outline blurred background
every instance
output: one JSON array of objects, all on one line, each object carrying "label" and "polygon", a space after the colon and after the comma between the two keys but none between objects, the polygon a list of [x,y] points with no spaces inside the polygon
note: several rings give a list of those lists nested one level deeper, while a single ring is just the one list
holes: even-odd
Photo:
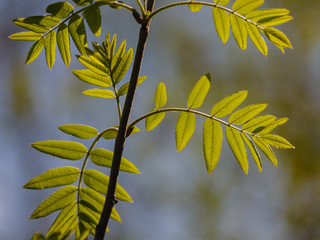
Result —
[{"label": "blurred background", "polygon": [[[177,114],[169,114],[159,127],[149,133],[145,132],[143,124],[138,126],[143,130],[128,139],[124,155],[138,167],[142,174],[136,175],[121,173],[119,181],[134,199],[134,204],[121,203],[116,206],[123,219],[123,223],[110,222],[109,240],[158,240],[162,239],[209,240],[213,239],[234,240],[320,240],[320,93],[320,20],[319,16],[320,0],[303,1],[295,0],[267,0],[265,7],[284,7],[290,9],[294,20],[280,27],[291,39],[294,49],[286,51],[285,55],[269,43],[269,53],[266,58],[249,42],[247,50],[242,53],[231,36],[226,46],[221,42],[215,31],[210,9],[203,9],[197,13],[192,13],[185,7],[171,9],[157,16],[152,23],[141,75],[149,76],[138,90],[131,121],[153,108],[153,94],[158,83],[162,81],[166,84],[168,93],[168,106],[186,106],[186,99],[196,81],[208,71],[212,76],[212,87],[201,111],[208,112],[215,103],[224,97],[240,90],[248,90],[249,94],[245,104],[268,103],[267,114],[273,114],[279,117],[287,117],[291,120],[276,131],[295,145],[296,150],[282,151],[275,150],[280,165],[275,167],[263,157],[263,172],[259,173],[251,158],[249,174],[245,175],[239,167],[225,141],[220,161],[213,173],[208,177],[202,151],[202,119],[197,118],[197,130],[186,148],[178,154],[175,149],[174,132]],[[34,191],[21,189],[28,180],[50,168],[80,164],[50,157],[40,153],[30,147],[29,143],[51,139],[74,139],[58,131],[57,126],[70,123],[87,124],[102,130],[117,123],[114,102],[86,97],[80,92],[91,87],[73,77],[70,70],[82,68],[73,56],[70,69],[65,68],[59,56],[52,70],[47,69],[43,51],[35,62],[25,66],[24,61],[31,43],[10,41],[7,36],[22,30],[12,23],[13,18],[44,14],[46,6],[53,1],[30,0],[26,1],[0,0],[0,133],[1,137],[0,198],[0,239],[13,240],[30,239],[35,231],[46,233],[56,215],[38,220],[28,220],[34,210],[53,190]],[[118,11],[103,7],[103,30],[100,39],[91,36],[89,40],[102,42],[107,33],[117,33],[119,41],[127,39],[127,46],[135,48],[139,27],[125,10]],[[112,150],[113,142],[104,141],[99,145]],[[169,2],[169,0],[156,1],[156,7]],[[73,55],[77,53],[73,45]]]}]

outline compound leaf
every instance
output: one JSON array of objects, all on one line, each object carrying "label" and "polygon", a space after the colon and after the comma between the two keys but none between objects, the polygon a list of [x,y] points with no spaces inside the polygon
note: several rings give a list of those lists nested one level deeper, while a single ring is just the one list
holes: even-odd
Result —
[{"label": "compound leaf", "polygon": [[44,43],[46,59],[47,64],[50,69],[53,67],[55,60],[56,41],[56,33],[53,31],[51,31],[45,38],[45,45]]},{"label": "compound leaf", "polygon": [[9,36],[10,39],[18,41],[36,41],[40,39],[43,35],[41,33],[31,32],[20,32],[13,34]]},{"label": "compound leaf", "polygon": [[245,22],[245,25],[248,32],[249,36],[253,43],[260,52],[266,56],[267,56],[268,52],[268,49],[265,41],[261,35],[257,27],[256,26],[251,24],[247,22]]},{"label": "compound leaf", "polygon": [[[95,164],[99,166],[101,166],[111,168],[113,157],[113,152],[110,151],[102,148],[97,148],[93,150],[92,150],[90,154],[91,161]],[[140,173],[140,172],[133,163],[132,163],[123,157],[121,158],[120,171],[122,171],[132,173]]]},{"label": "compound leaf", "polygon": [[230,147],[232,151],[240,166],[247,175],[248,173],[249,168],[248,164],[248,160],[247,158],[246,149],[244,143],[241,137],[241,134],[236,130],[230,127],[227,127],[226,130],[226,137]]},{"label": "compound leaf", "polygon": [[[109,177],[108,176],[103,174],[96,170],[90,169],[84,170],[84,174],[83,179],[86,185],[94,190],[103,194],[107,194],[108,185],[109,181]],[[127,192],[118,184],[117,183],[116,191],[115,195],[118,200],[122,201],[133,202],[133,201]]]},{"label": "compound leaf", "polygon": [[274,153],[270,147],[263,139],[259,137],[253,136],[252,139],[257,146],[267,157],[276,167],[277,165],[277,161],[276,157]]},{"label": "compound leaf", "polygon": [[28,64],[35,60],[39,55],[44,47],[45,43],[44,45],[44,40],[45,39],[41,38],[35,42],[31,47],[28,53],[25,63]]},{"label": "compound leaf", "polygon": [[247,47],[247,30],[245,25],[245,21],[238,16],[231,14],[230,17],[231,28],[233,33],[233,35],[239,47],[243,50],[245,50]]},{"label": "compound leaf", "polygon": [[69,32],[68,28],[66,24],[61,24],[59,27],[56,35],[58,48],[62,59],[67,67],[69,67],[71,59],[70,47],[70,43]]},{"label": "compound leaf", "polygon": [[230,21],[229,14],[225,11],[221,9],[217,8],[213,8],[212,10],[213,18],[216,30],[218,35],[224,44],[228,41],[230,32]]},{"label": "compound leaf", "polygon": [[59,186],[68,185],[73,183],[78,179],[80,171],[80,169],[74,167],[66,166],[68,167],[63,167],[52,169],[51,169],[32,179],[27,182],[23,187],[23,188],[30,189],[37,189],[37,190],[46,188],[50,188]]},{"label": "compound leaf", "polygon": [[155,105],[157,109],[161,108],[162,107],[166,104],[167,100],[166,88],[164,83],[162,82],[161,81],[157,87],[154,97]]},{"label": "compound leaf", "polygon": [[47,6],[46,11],[48,13],[52,14],[52,15],[61,19],[68,17],[74,10],[74,8],[70,3],[66,2],[57,2],[52,4],[51,4]]},{"label": "compound leaf", "polygon": [[185,112],[181,112],[178,118],[176,125],[175,133],[176,147],[177,151],[180,152],[187,144],[191,138],[194,132],[195,128],[195,116],[193,113]]},{"label": "compound leaf", "polygon": [[68,141],[60,140],[47,140],[45,141],[32,143],[31,146],[41,152],[55,156],[60,158],[72,160],[78,160],[82,158],[87,152],[87,148],[82,144],[77,142]]},{"label": "compound leaf", "polygon": [[34,219],[44,217],[50,214],[67,206],[75,200],[76,196],[77,187],[73,186],[67,186],[58,190],[51,195],[39,205],[35,211],[31,215],[30,219]]},{"label": "compound leaf", "polygon": [[241,133],[241,135],[244,141],[248,147],[249,150],[260,172],[262,171],[262,164],[260,155],[251,139],[245,134],[243,133]]},{"label": "compound leaf", "polygon": [[235,93],[230,96],[226,97],[222,100],[215,104],[211,110],[211,114],[212,116],[221,117],[225,117],[232,113],[246,98],[247,96],[247,91],[240,91],[236,93]]},{"label": "compound leaf", "polygon": [[82,93],[88,96],[100,98],[104,98],[108,99],[112,98],[116,98],[116,97],[113,91],[105,89],[90,89],[85,91]]},{"label": "compound leaf", "polygon": [[[129,86],[129,82],[126,83],[120,87],[118,91],[118,95],[121,96],[127,94]],[[138,78],[137,86],[139,86],[147,77],[148,76],[143,76]]]},{"label": "compound leaf", "polygon": [[229,118],[229,123],[232,124],[242,125],[243,124],[250,120],[263,111],[267,106],[267,104],[254,104],[240,109],[233,113]]},{"label": "compound leaf", "polygon": [[79,51],[82,55],[86,55],[86,51],[85,47],[87,46],[87,37],[84,23],[82,18],[78,15],[74,15],[70,20],[68,26],[69,31],[74,43]]},{"label": "compound leaf", "polygon": [[[145,128],[147,132],[148,130],[148,132],[155,128],[161,123],[165,116],[165,112],[161,112],[161,113],[154,114],[146,118],[145,123]],[[154,109],[153,112],[158,110],[156,109]]]},{"label": "compound leaf", "polygon": [[58,127],[58,129],[65,133],[69,134],[78,138],[85,139],[89,139],[94,137],[97,136],[98,132],[98,130],[90,126],[79,124],[65,124],[67,125],[62,125]]},{"label": "compound leaf", "polygon": [[90,29],[94,35],[95,34],[98,38],[100,36],[101,32],[101,13],[99,7],[95,6],[91,6],[87,8],[86,9],[83,14],[83,16],[86,20]]},{"label": "compound leaf", "polygon": [[239,14],[244,15],[245,15],[251,12],[262,5],[264,1],[262,0],[236,0],[233,5],[232,8],[233,10]]},{"label": "compound leaf", "polygon": [[222,146],[223,137],[223,133],[222,129],[221,124],[211,119],[206,119],[203,126],[203,148],[208,174],[211,174],[217,164],[219,160]]},{"label": "compound leaf", "polygon": [[270,134],[265,135],[261,136],[261,140],[262,139],[268,144],[274,147],[279,148],[286,149],[295,148],[294,146],[285,139],[282,137],[278,135]]},{"label": "compound leaf", "polygon": [[188,108],[199,108],[202,104],[210,88],[211,81],[211,77],[209,73],[201,77],[195,85],[190,94],[188,98],[187,103]]}]

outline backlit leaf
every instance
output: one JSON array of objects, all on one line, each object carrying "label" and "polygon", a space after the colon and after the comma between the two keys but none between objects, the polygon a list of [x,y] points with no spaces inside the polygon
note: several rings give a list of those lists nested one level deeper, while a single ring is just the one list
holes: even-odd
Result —
[{"label": "backlit leaf", "polygon": [[229,122],[230,124],[234,124],[241,125],[245,123],[253,118],[263,111],[267,106],[267,104],[254,104],[240,109],[233,113],[229,118]]},{"label": "backlit leaf", "polygon": [[133,49],[131,48],[121,57],[115,67],[111,69],[111,75],[115,84],[119,83],[123,78],[127,72],[130,67],[132,61],[133,55]]},{"label": "backlit leaf", "polygon": [[92,0],[73,0],[73,2],[74,2],[79,6],[84,6],[92,3],[94,1]]},{"label": "backlit leaf", "polygon": [[246,134],[242,133],[241,134],[241,135],[244,141],[248,147],[249,150],[260,172],[262,171],[262,164],[260,155],[252,141]]},{"label": "backlit leaf", "polygon": [[[118,92],[119,96],[121,96],[127,94],[129,86],[129,82],[126,83],[119,88]],[[139,86],[147,77],[148,76],[143,76],[138,78],[137,86]]]},{"label": "backlit leaf", "polygon": [[103,76],[95,73],[90,70],[86,69],[82,69],[84,70],[73,70],[72,73],[80,79],[80,80],[93,85],[103,87],[110,87],[111,85],[111,80],[109,76]]},{"label": "backlit leaf", "polygon": [[262,139],[268,144],[274,147],[279,148],[286,149],[295,148],[292,144],[287,141],[287,140],[280,136],[272,134],[269,134],[261,136],[261,140]]},{"label": "backlit leaf", "polygon": [[80,169],[73,167],[61,167],[59,168],[51,169],[32,179],[27,182],[23,187],[23,188],[30,189],[39,189],[50,188],[59,186],[68,185],[73,183],[78,179],[80,171]]},{"label": "backlit leaf", "polygon": [[[113,152],[110,151],[102,148],[97,148],[91,151],[90,157],[92,162],[97,165],[100,166],[111,168],[113,157]],[[121,171],[133,173],[140,173],[140,172],[133,163],[132,163],[123,157],[121,158],[120,171]]]},{"label": "backlit leaf", "polygon": [[[90,169],[88,169],[84,171],[84,173],[83,180],[86,185],[94,190],[103,194],[107,194],[108,185],[109,181],[109,177],[108,176],[103,174],[96,170]],[[133,201],[127,192],[118,184],[117,183],[116,191],[115,195],[118,200],[122,201],[133,202]]]},{"label": "backlit leaf", "polygon": [[219,36],[223,43],[225,43],[228,41],[230,32],[230,21],[229,14],[225,11],[221,9],[217,8],[212,8],[213,19],[218,36]]},{"label": "backlit leaf", "polygon": [[34,233],[31,239],[32,240],[45,240],[44,236],[39,232],[35,233]]},{"label": "backlit leaf", "polygon": [[257,146],[267,157],[276,167],[277,165],[277,161],[276,157],[274,153],[270,147],[264,140],[259,137],[253,136],[252,138],[254,142]]},{"label": "backlit leaf", "polygon": [[229,3],[230,0],[219,0],[215,1],[215,2],[220,5],[225,6]]},{"label": "backlit leaf", "polygon": [[[165,112],[160,112],[162,113],[155,114],[150,116],[146,118],[145,123],[145,128],[147,132],[148,130],[148,132],[155,128],[161,123],[165,116]],[[157,109],[152,110],[155,111],[157,111]]]},{"label": "backlit leaf", "polygon": [[249,36],[253,43],[260,52],[266,56],[267,56],[268,52],[268,49],[265,41],[261,35],[257,27],[256,26],[251,24],[247,22],[245,22],[246,28],[248,32]]},{"label": "backlit leaf", "polygon": [[265,27],[269,27],[278,25],[283,24],[293,19],[293,17],[291,16],[286,15],[286,16],[273,17],[269,18],[265,18],[259,21],[258,22],[259,25],[263,25]]},{"label": "backlit leaf", "polygon": [[116,96],[115,96],[113,91],[105,89],[90,89],[85,91],[82,93],[88,96],[100,98],[104,98],[108,99],[112,98],[116,98]]},{"label": "backlit leaf", "polygon": [[87,148],[82,144],[77,142],[58,140],[45,140],[47,141],[31,143],[31,146],[41,152],[55,156],[61,158],[72,160],[78,160],[82,158],[87,152]]},{"label": "backlit leaf", "polygon": [[275,128],[284,124],[288,121],[288,118],[279,118],[281,119],[277,119],[264,127],[263,129],[260,129],[254,132],[260,135],[264,135],[270,132],[275,129]]},{"label": "backlit leaf", "polygon": [[203,5],[197,4],[188,4],[189,9],[193,12],[196,12],[201,10],[202,6]]},{"label": "backlit leaf", "polygon": [[10,39],[18,41],[36,41],[40,39],[43,35],[41,33],[29,32],[20,32],[13,34],[9,36]]},{"label": "backlit leaf", "polygon": [[70,3],[66,2],[57,2],[52,4],[51,4],[47,6],[46,11],[47,13],[51,13],[52,15],[61,19],[68,17],[74,10],[73,6]]},{"label": "backlit leaf", "polygon": [[60,189],[55,192],[51,195],[39,205],[37,209],[33,212],[30,218],[30,219],[34,219],[44,217],[50,214],[67,206],[75,200],[76,196],[77,187],[73,186],[68,186]]},{"label": "backlit leaf", "polygon": [[58,29],[56,39],[57,37],[57,43],[60,54],[66,66],[69,67],[71,59],[70,48],[70,43],[69,32],[68,28],[66,24],[61,24]]},{"label": "backlit leaf", "polygon": [[65,124],[67,125],[62,125],[58,127],[58,129],[65,133],[69,134],[78,138],[85,139],[89,139],[94,137],[97,136],[98,132],[98,130],[90,126],[79,124]]},{"label": "backlit leaf", "polygon": [[99,7],[93,6],[87,7],[83,14],[84,19],[85,18],[92,33],[99,37],[101,33],[101,13]]},{"label": "backlit leaf", "polygon": [[210,88],[211,81],[211,77],[210,74],[205,74],[207,75],[202,76],[195,85],[190,94],[188,98],[187,103],[188,108],[199,108],[202,104]]},{"label": "backlit leaf", "polygon": [[164,83],[162,82],[161,81],[157,87],[154,97],[155,105],[157,109],[158,107],[158,109],[162,107],[166,104],[167,100],[166,88]]},{"label": "backlit leaf", "polygon": [[28,64],[35,60],[39,55],[44,47],[44,40],[45,39],[41,38],[32,45],[28,53],[25,63]]},{"label": "backlit leaf", "polygon": [[79,15],[74,15],[70,20],[68,26],[69,31],[74,43],[79,51],[82,55],[86,55],[86,51],[85,48],[87,45],[87,39],[85,27],[83,20]]},{"label": "backlit leaf", "polygon": [[263,9],[254,11],[248,14],[247,15],[246,17],[254,22],[258,22],[260,20],[265,19],[282,16],[289,14],[290,12],[289,10],[282,8],[274,8],[272,9]]},{"label": "backlit leaf", "polygon": [[230,17],[231,28],[233,33],[233,35],[239,47],[243,50],[245,50],[247,47],[247,32],[245,24],[245,21],[239,17],[233,14],[231,14]]},{"label": "backlit leaf", "polygon": [[90,58],[85,56],[81,56],[77,55],[77,57],[80,63],[87,68],[97,74],[107,77],[109,76],[109,72],[108,68],[99,61],[93,58]]},{"label": "backlit leaf", "polygon": [[268,39],[275,44],[281,47],[289,48],[293,48],[293,47],[290,41],[286,35],[284,33],[277,29],[270,27],[265,27],[263,31]]},{"label": "backlit leaf", "polygon": [[230,147],[232,151],[240,166],[247,175],[248,173],[249,168],[248,161],[246,151],[246,149],[242,137],[241,139],[241,134],[236,130],[230,127],[227,127],[226,130],[226,137]]},{"label": "backlit leaf", "polygon": [[177,121],[175,132],[176,148],[179,153],[187,144],[191,138],[194,132],[195,128],[195,115],[192,113],[185,112],[181,112]]},{"label": "backlit leaf", "polygon": [[[34,17],[22,18],[14,19],[13,22],[18,26],[29,30],[33,32],[40,33],[45,33],[50,30],[50,27],[42,24],[40,24],[42,16],[32,16]],[[58,22],[59,24],[59,21]]]},{"label": "backlit leaf", "polygon": [[232,8],[233,10],[239,14],[244,15],[245,15],[251,12],[262,5],[264,1],[262,0],[236,0],[233,5]]},{"label": "backlit leaf", "polygon": [[60,230],[61,232],[61,234],[57,240],[63,240],[67,239],[67,237],[71,235],[75,230],[75,228],[78,223],[78,217],[79,216],[75,215],[71,217],[70,217],[63,226]]},{"label": "backlit leaf", "polygon": [[233,94],[233,95],[226,97],[222,100],[215,104],[211,110],[211,114],[212,116],[221,117],[225,117],[232,113],[246,98],[247,96],[247,91],[240,91],[238,92]]},{"label": "backlit leaf", "polygon": [[[126,40],[124,40],[120,45],[113,56],[112,57],[110,68],[112,73],[117,67],[117,66],[121,60],[121,58],[125,53],[126,44]],[[111,45],[111,53],[115,51],[116,36],[116,34],[112,40]]]},{"label": "backlit leaf", "polygon": [[242,129],[248,132],[255,133],[262,130],[263,129],[268,125],[273,122],[276,118],[275,116],[270,115],[266,115],[264,116],[259,116],[255,118],[254,118],[242,125]]},{"label": "backlit leaf", "polygon": [[203,148],[206,165],[208,173],[211,174],[217,164],[219,160],[222,146],[223,136],[222,128],[220,124],[220,123],[211,119],[206,119],[203,126]]},{"label": "backlit leaf", "polygon": [[53,31],[51,31],[45,38],[45,50],[46,60],[47,64],[50,69],[53,67],[55,60],[56,41],[56,33]]}]

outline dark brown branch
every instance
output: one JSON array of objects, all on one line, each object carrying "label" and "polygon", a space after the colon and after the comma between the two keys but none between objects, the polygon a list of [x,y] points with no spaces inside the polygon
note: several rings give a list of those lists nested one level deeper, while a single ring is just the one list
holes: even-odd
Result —
[{"label": "dark brown branch", "polygon": [[[104,238],[109,219],[113,208],[116,203],[115,193],[122,155],[125,143],[128,122],[132,107],[138,79],[141,67],[143,56],[145,50],[146,42],[148,37],[149,29],[150,22],[142,22],[141,25],[137,47],[132,71],[128,90],[120,122],[118,134],[115,142],[113,160],[111,168],[110,177],[105,203],[101,214],[99,223],[96,227],[96,231],[95,240],[103,240]],[[152,12],[154,4],[154,0],[148,0],[148,11]]]}]

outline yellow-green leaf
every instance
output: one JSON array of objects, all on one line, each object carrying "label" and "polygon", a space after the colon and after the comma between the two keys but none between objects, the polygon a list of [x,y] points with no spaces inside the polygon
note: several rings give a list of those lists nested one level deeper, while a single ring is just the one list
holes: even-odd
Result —
[{"label": "yellow-green leaf", "polygon": [[232,8],[234,11],[242,15],[243,15],[247,14],[251,12],[262,5],[264,1],[262,0],[236,0],[233,5]]},{"label": "yellow-green leaf", "polygon": [[32,240],[45,240],[45,237],[39,232],[35,233],[34,233],[31,239]]},{"label": "yellow-green leaf", "polygon": [[[83,180],[86,185],[94,190],[103,194],[107,194],[108,185],[109,181],[109,177],[108,176],[103,174],[96,170],[90,169],[88,169],[84,171]],[[127,192],[118,184],[117,183],[116,191],[115,195],[118,200],[122,201],[133,202],[133,201]]]},{"label": "yellow-green leaf", "polygon": [[36,41],[40,39],[43,35],[41,33],[31,32],[20,32],[13,34],[9,36],[10,39],[18,41]]},{"label": "yellow-green leaf", "polygon": [[277,119],[267,125],[263,128],[262,129],[258,129],[254,132],[260,135],[264,135],[270,132],[275,129],[275,128],[284,124],[288,121],[288,118],[279,118],[281,119]]},{"label": "yellow-green leaf", "polygon": [[79,124],[65,124],[67,125],[62,125],[58,127],[58,129],[65,133],[69,134],[78,138],[85,139],[89,139],[94,137],[97,136],[98,132],[98,130],[90,126]]},{"label": "yellow-green leaf", "polygon": [[40,33],[45,33],[50,30],[50,28],[42,25],[38,25],[40,24],[36,22],[31,18],[19,18],[17,19],[13,19],[13,22],[18,26],[24,28],[33,32]]},{"label": "yellow-green leaf", "polygon": [[263,139],[259,137],[253,136],[252,139],[257,146],[267,157],[276,167],[278,165],[276,157],[274,153],[270,147]]},{"label": "yellow-green leaf", "polygon": [[[126,83],[119,88],[118,92],[119,96],[121,96],[127,94],[129,86],[129,82]],[[148,76],[143,76],[138,78],[137,86],[139,86],[147,77]]]},{"label": "yellow-green leaf", "polygon": [[45,38],[45,50],[46,60],[47,64],[50,69],[53,67],[55,60],[56,41],[56,33],[53,31],[51,31]]},{"label": "yellow-green leaf", "polygon": [[83,70],[73,70],[72,73],[82,81],[96,86],[105,87],[109,87],[112,85],[111,80],[109,76],[104,76],[95,73],[90,70],[86,69],[81,69]]},{"label": "yellow-green leaf", "polygon": [[217,8],[213,7],[212,10],[213,18],[216,30],[218,35],[224,44],[228,41],[230,32],[230,21],[229,14],[225,11],[219,8]]},{"label": "yellow-green leaf", "polygon": [[197,4],[188,4],[189,9],[193,12],[196,12],[201,10],[202,6],[203,5]]},{"label": "yellow-green leaf", "polygon": [[284,33],[277,29],[270,27],[265,27],[263,31],[267,38],[276,45],[280,46],[281,47],[289,48],[293,48],[293,47],[290,41],[286,35]]},{"label": "yellow-green leaf", "polygon": [[73,6],[70,3],[66,2],[57,2],[52,4],[51,4],[47,6],[46,11],[47,13],[51,13],[52,15],[61,19],[68,17],[74,10]]},{"label": "yellow-green leaf", "polygon": [[190,94],[188,98],[187,103],[188,108],[199,108],[202,104],[210,88],[211,82],[211,77],[209,73],[200,78],[195,85]]},{"label": "yellow-green leaf", "polygon": [[217,0],[216,3],[217,4],[224,6],[226,6],[229,2],[231,0]]},{"label": "yellow-green leaf", "polygon": [[77,187],[73,186],[68,186],[60,189],[55,192],[42,202],[32,214],[30,218],[30,219],[34,219],[44,217],[50,214],[67,206],[75,200],[76,196]]},{"label": "yellow-green leaf", "polygon": [[266,127],[268,125],[273,122],[277,118],[274,116],[270,115],[266,115],[264,116],[259,116],[255,118],[254,118],[242,125],[242,129],[248,132],[255,133],[260,131]]},{"label": "yellow-green leaf", "polygon": [[28,64],[35,60],[39,55],[44,47],[44,40],[45,39],[41,38],[32,45],[28,53],[25,63]]},{"label": "yellow-green leaf", "polygon": [[222,128],[220,124],[220,123],[211,119],[206,119],[203,126],[203,148],[208,174],[211,174],[217,164],[219,160],[222,146],[223,136]]},{"label": "yellow-green leaf", "polygon": [[56,39],[57,37],[57,43],[60,54],[66,66],[69,67],[71,59],[70,47],[70,43],[69,32],[68,28],[66,24],[61,24],[58,29]]},{"label": "yellow-green leaf", "polygon": [[248,173],[249,168],[246,150],[243,140],[241,137],[241,134],[236,130],[230,127],[227,127],[226,130],[226,137],[229,145],[232,151],[240,166],[247,175]]},{"label": "yellow-green leaf", "polygon": [[78,160],[82,158],[87,152],[87,148],[82,144],[77,142],[58,140],[45,140],[47,141],[31,143],[31,146],[41,152],[55,156],[61,158],[72,160]]},{"label": "yellow-green leaf", "polygon": [[241,134],[241,135],[244,141],[248,147],[249,150],[260,172],[262,171],[262,164],[260,155],[252,141],[246,134],[242,133]]},{"label": "yellow-green leaf", "polygon": [[[91,151],[90,157],[92,162],[97,165],[100,166],[111,168],[113,157],[113,152],[110,151],[102,148],[97,148]],[[123,157],[121,158],[120,171],[122,171],[132,173],[140,173],[140,172],[133,163],[132,163]]]},{"label": "yellow-green leaf", "polygon": [[195,115],[192,113],[185,112],[181,112],[177,121],[175,132],[176,148],[179,153],[187,144],[191,138],[194,132],[195,128]]},{"label": "yellow-green leaf", "polygon": [[256,10],[248,14],[247,15],[246,17],[254,22],[258,22],[259,20],[272,18],[286,15],[290,13],[290,11],[286,9],[282,8],[274,8],[272,9],[266,9]]},{"label": "yellow-green leaf", "polygon": [[233,113],[229,118],[229,122],[230,124],[234,124],[241,125],[245,123],[253,118],[263,111],[267,106],[267,104],[254,104],[240,109]]},{"label": "yellow-green leaf", "polygon": [[[145,123],[145,128],[147,132],[148,130],[148,132],[155,128],[161,123],[165,116],[165,112],[161,112],[161,113],[154,114],[146,118]],[[152,110],[155,111],[157,111],[157,109]]]},{"label": "yellow-green leaf", "polygon": [[212,116],[221,117],[225,117],[232,113],[246,98],[247,96],[247,91],[240,91],[236,93],[235,93],[230,96],[226,97],[222,100],[215,104],[211,110],[211,114]]},{"label": "yellow-green leaf", "polygon": [[272,146],[277,148],[281,148],[286,149],[295,148],[292,144],[282,137],[278,135],[270,134],[265,135],[261,136],[261,140],[262,139],[268,144]]},{"label": "yellow-green leaf", "polygon": [[98,7],[94,5],[87,8],[86,9],[83,14],[83,16],[86,20],[89,27],[93,34],[94,34],[98,37],[100,36],[101,32],[101,13],[99,7]]},{"label": "yellow-green leaf", "polygon": [[88,96],[100,98],[104,98],[108,99],[112,98],[116,98],[116,97],[113,91],[105,89],[90,89],[85,91],[82,93]]},{"label": "yellow-green leaf", "polygon": [[268,52],[268,49],[265,41],[261,35],[257,27],[257,26],[254,25],[250,23],[246,22],[245,21],[246,28],[248,32],[249,36],[253,43],[260,52],[266,56],[267,56]]},{"label": "yellow-green leaf", "polygon": [[77,57],[80,63],[87,68],[97,74],[107,77],[109,77],[109,71],[107,67],[99,61],[98,60],[94,58],[90,58],[85,56],[81,56],[77,55]]},{"label": "yellow-green leaf", "polygon": [[154,97],[155,105],[157,109],[161,108],[162,107],[166,104],[167,100],[166,88],[164,83],[162,82],[161,81],[157,87]]},{"label": "yellow-green leaf", "polygon": [[243,50],[245,50],[247,47],[247,32],[245,24],[245,21],[238,16],[231,14],[230,17],[231,28],[233,33],[233,35],[239,47]]},{"label": "yellow-green leaf", "polygon": [[23,188],[30,189],[39,189],[50,188],[59,186],[68,185],[73,183],[78,179],[80,171],[80,169],[74,167],[70,167],[66,166],[68,167],[61,167],[59,168],[51,169],[32,179],[27,182],[23,187]]},{"label": "yellow-green leaf", "polygon": [[131,47],[119,60],[115,66],[111,70],[111,74],[112,78],[115,83],[116,84],[120,82],[123,78],[127,72],[130,67],[132,61],[133,55],[133,50]]},{"label": "yellow-green leaf", "polygon": [[[124,40],[120,45],[112,57],[112,58],[111,62],[110,67],[112,73],[117,67],[117,66],[121,60],[121,58],[125,53],[126,44],[126,40]],[[110,49],[111,47],[110,54],[111,54],[115,51],[116,43],[116,35],[115,35],[112,40]]]},{"label": "yellow-green leaf", "polygon": [[86,51],[85,48],[87,45],[87,37],[84,23],[82,18],[78,15],[75,15],[70,19],[69,23],[68,28],[71,36],[77,48],[82,55],[86,55]]},{"label": "yellow-green leaf", "polygon": [[293,17],[291,16],[285,15],[287,16],[282,16],[269,18],[263,19],[259,21],[258,22],[259,25],[263,25],[265,27],[269,27],[278,25],[283,24],[293,19]]}]

